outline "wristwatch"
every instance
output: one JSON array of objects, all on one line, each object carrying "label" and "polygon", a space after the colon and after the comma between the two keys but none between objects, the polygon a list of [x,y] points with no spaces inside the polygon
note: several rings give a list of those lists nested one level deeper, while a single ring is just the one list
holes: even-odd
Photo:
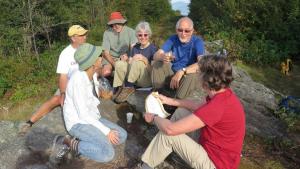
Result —
[{"label": "wristwatch", "polygon": [[187,68],[182,68],[182,70],[184,73],[185,75],[187,70],[185,69]]}]

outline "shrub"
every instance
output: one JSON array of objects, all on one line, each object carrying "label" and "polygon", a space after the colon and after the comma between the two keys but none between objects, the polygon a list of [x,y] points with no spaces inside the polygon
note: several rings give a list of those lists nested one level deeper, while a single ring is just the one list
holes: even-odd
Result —
[{"label": "shrub", "polygon": [[0,96],[1,98],[10,87],[11,89],[11,85],[9,84],[7,80],[0,76]]}]

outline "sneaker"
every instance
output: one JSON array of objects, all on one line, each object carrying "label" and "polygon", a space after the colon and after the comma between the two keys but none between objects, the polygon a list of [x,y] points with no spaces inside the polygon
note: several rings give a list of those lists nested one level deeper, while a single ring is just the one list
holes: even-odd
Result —
[{"label": "sneaker", "polygon": [[119,104],[120,103],[122,103],[126,101],[129,96],[133,93],[134,93],[135,89],[132,87],[123,87],[120,93],[114,100],[115,102]]},{"label": "sneaker", "polygon": [[120,93],[121,93],[122,89],[122,87],[120,86],[116,88],[114,88],[113,93],[112,100],[115,100]]},{"label": "sneaker", "polygon": [[28,123],[21,123],[19,128],[18,135],[21,136],[25,136],[27,132],[31,129],[32,126]]},{"label": "sneaker", "polygon": [[64,157],[70,150],[70,148],[65,144],[63,144],[64,138],[64,136],[57,135],[54,139],[53,142],[52,150],[49,158],[49,162],[54,166],[55,166],[59,165],[62,161]]}]

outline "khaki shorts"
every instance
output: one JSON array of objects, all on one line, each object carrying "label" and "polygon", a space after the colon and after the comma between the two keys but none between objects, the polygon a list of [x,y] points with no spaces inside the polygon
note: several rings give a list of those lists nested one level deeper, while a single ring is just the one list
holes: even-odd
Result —
[{"label": "khaki shorts", "polygon": [[[106,60],[108,59],[103,58],[102,61],[102,66],[109,64],[111,64]],[[115,62],[119,60],[121,59],[118,57],[112,57]]]}]

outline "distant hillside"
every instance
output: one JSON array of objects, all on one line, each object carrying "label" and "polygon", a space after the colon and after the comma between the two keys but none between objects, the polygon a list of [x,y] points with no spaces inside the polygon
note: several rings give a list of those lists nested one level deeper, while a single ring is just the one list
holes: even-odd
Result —
[{"label": "distant hillside", "polygon": [[189,11],[189,6],[188,8],[189,3],[181,2],[174,2],[176,3],[172,3],[172,8],[173,10],[177,10],[181,11],[181,14],[184,15],[188,15]]}]

